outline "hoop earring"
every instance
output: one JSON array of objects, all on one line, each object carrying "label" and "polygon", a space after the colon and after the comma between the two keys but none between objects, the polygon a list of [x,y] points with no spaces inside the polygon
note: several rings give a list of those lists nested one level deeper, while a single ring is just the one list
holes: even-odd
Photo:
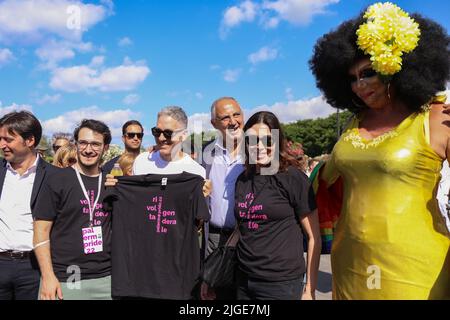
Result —
[{"label": "hoop earring", "polygon": [[390,85],[391,85],[389,81],[387,88],[387,93],[389,100],[391,100]]}]

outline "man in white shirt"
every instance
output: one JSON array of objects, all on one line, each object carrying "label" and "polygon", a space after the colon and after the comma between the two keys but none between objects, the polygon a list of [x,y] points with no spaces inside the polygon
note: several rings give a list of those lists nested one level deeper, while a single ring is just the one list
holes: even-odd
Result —
[{"label": "man in white shirt", "polygon": [[178,174],[184,171],[202,176],[204,179],[206,175],[205,169],[195,161],[187,154],[182,151],[182,144],[186,139],[188,135],[187,129],[188,119],[182,108],[174,106],[164,108],[159,112],[156,126],[151,130],[156,142],[155,151],[151,152],[145,152],[139,155],[136,159],[133,166],[133,175],[150,174]]},{"label": "man in white shirt", "polygon": [[41,139],[42,129],[38,120],[30,112],[23,111],[10,113],[0,118],[0,148],[4,154],[4,158],[0,166],[0,300],[35,300],[38,296],[40,274],[36,259],[33,253],[33,221],[31,213],[44,180],[50,174],[58,169],[50,165],[38,156],[35,149]]},{"label": "man in white shirt", "polygon": [[[152,147],[152,151],[148,151],[141,154],[135,159],[133,166],[133,175],[158,174],[179,174],[184,171],[189,173],[198,175],[205,179],[206,175],[205,169],[182,150],[183,143],[188,136],[187,125],[188,127],[188,119],[186,114],[181,107],[171,106],[162,109],[158,114],[156,126],[151,129],[152,134],[155,138],[156,145]],[[112,176],[108,174],[105,186],[113,186],[119,181]],[[209,193],[208,184],[203,185],[203,192],[206,197]],[[204,221],[197,221],[199,231]]]},{"label": "man in white shirt", "polygon": [[[237,100],[232,97],[222,97],[213,102],[211,109],[211,123],[217,131],[219,137],[204,148],[203,155],[203,165],[206,169],[207,177],[211,182],[212,191],[209,197],[209,202],[211,215],[211,219],[206,227],[205,240],[205,255],[208,255],[221,245],[225,244],[235,227],[236,222],[234,215],[234,199],[235,183],[240,174],[244,171],[245,156],[242,148],[244,120],[243,112]],[[214,291],[208,290],[204,284],[202,288],[201,299],[208,299],[216,298],[219,300],[230,300],[235,299],[235,288],[222,288]]]}]

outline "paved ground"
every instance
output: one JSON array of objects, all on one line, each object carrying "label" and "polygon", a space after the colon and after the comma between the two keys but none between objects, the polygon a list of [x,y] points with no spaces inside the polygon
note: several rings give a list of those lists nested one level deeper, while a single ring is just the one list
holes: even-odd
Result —
[{"label": "paved ground", "polygon": [[331,283],[332,277],[331,272],[330,255],[321,255],[318,279],[318,284],[316,292],[316,300],[331,300],[332,296],[331,291],[332,284]]}]

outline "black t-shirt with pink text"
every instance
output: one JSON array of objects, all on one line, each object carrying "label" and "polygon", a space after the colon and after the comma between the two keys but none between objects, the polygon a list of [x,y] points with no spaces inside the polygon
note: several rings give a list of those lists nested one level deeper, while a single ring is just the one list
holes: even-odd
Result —
[{"label": "black t-shirt with pink text", "polygon": [[302,231],[299,224],[300,219],[316,208],[313,192],[307,177],[304,173],[293,167],[289,167],[287,171],[278,173],[274,175],[251,175],[247,177],[245,172],[241,174],[236,183],[235,198],[235,215],[238,222],[241,236],[237,246],[237,253],[240,270],[252,278],[268,281],[283,281],[297,279],[305,272],[305,267]]},{"label": "black t-shirt with pink text", "polygon": [[[197,220],[208,221],[210,216],[206,201],[202,192],[203,178],[197,175],[184,172],[180,174],[162,175],[152,174],[118,178],[119,182],[111,191],[111,200],[113,211],[112,274],[112,297],[134,297],[158,299],[189,299],[200,274],[200,253]],[[162,181],[165,177],[167,185],[163,186]]]},{"label": "black t-shirt with pink text", "polygon": [[[65,282],[69,279],[94,279],[109,276],[111,272],[111,214],[103,208],[103,199],[105,195],[104,184],[105,176],[103,175],[100,197],[93,214],[93,226],[102,228],[102,238],[86,232],[90,226],[89,206],[73,168],[67,168],[58,171],[47,179],[40,193],[33,211],[33,216],[35,220],[53,221],[50,237],[52,263],[55,274],[59,281]],[[89,197],[92,207],[97,196],[99,177],[90,177],[80,174]],[[84,252],[91,252],[92,248],[85,248],[86,245],[102,245],[104,251],[88,254]]]}]

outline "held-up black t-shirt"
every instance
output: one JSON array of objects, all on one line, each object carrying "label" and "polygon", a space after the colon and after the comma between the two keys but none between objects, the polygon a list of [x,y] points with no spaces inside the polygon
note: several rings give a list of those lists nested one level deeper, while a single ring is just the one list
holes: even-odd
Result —
[{"label": "held-up black t-shirt", "polygon": [[[59,171],[48,178],[40,193],[33,211],[34,220],[54,221],[50,236],[52,264],[55,274],[59,281],[65,282],[68,278],[76,273],[79,267],[81,274],[81,279],[95,279],[111,275],[111,214],[103,208],[103,198],[105,194],[104,186],[105,174],[103,179],[100,197],[94,212],[94,226],[102,226],[102,239],[98,241],[103,241],[103,252],[84,254],[83,228],[88,228],[90,224],[89,206],[73,168],[67,168]],[[90,177],[81,174],[92,207],[97,196],[99,177]]]},{"label": "held-up black t-shirt", "polygon": [[[114,188],[110,188],[113,210],[112,274],[112,296],[117,297],[137,297],[159,299],[189,299],[200,273],[200,253],[196,220],[209,221],[209,213],[207,204],[202,192],[203,178],[197,175],[184,172],[180,174],[162,175],[152,174],[118,178],[119,182]],[[162,178],[167,178],[167,186],[162,186]]]},{"label": "held-up black t-shirt", "polygon": [[298,221],[306,214],[316,209],[313,192],[307,177],[304,173],[293,167],[289,167],[287,171],[278,173],[274,175],[258,175],[246,177],[245,172],[241,174],[236,183],[235,200],[235,214],[237,221],[241,223],[239,228],[241,237],[237,247],[237,253],[240,269],[250,277],[267,281],[279,281],[292,280],[300,277],[305,271],[305,267],[303,243],[303,235]]},{"label": "held-up black t-shirt", "polygon": [[114,167],[115,163],[117,163],[120,157],[121,156],[116,156],[118,157],[115,157],[104,164],[101,169],[104,174],[109,174]]}]

